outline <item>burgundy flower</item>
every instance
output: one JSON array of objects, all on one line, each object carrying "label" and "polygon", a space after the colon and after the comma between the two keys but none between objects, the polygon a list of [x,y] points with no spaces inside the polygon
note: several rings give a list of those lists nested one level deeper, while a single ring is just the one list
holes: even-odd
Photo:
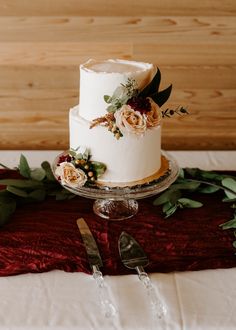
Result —
[{"label": "burgundy flower", "polygon": [[63,155],[59,157],[58,164],[62,163],[63,162],[71,162],[72,158],[68,153],[67,155]]},{"label": "burgundy flower", "polygon": [[148,98],[139,97],[137,96],[138,97],[133,97],[130,99],[129,99],[127,103],[133,110],[138,111],[142,114],[147,112],[151,111],[151,104]]}]

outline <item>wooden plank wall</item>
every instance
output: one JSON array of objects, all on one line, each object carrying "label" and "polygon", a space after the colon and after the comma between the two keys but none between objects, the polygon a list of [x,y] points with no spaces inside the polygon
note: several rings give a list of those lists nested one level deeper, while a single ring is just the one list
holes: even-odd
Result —
[{"label": "wooden plank wall", "polygon": [[186,105],[192,114],[188,117],[165,120],[162,141],[163,149],[236,149],[236,0],[207,0],[203,1],[187,0],[119,0],[5,0],[0,0],[0,149],[66,149],[68,145],[68,109],[79,102],[79,64],[92,57],[97,59],[114,58],[131,59],[155,63],[162,70],[162,88],[173,82],[174,90],[167,106]]}]

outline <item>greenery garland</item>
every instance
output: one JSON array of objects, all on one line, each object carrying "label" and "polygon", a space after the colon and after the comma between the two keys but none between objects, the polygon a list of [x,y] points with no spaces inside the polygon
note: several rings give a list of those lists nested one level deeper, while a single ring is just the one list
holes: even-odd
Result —
[{"label": "greenery garland", "polygon": [[[236,177],[231,175],[212,171],[207,171],[196,168],[184,168],[186,169],[181,169],[177,180],[166,190],[154,200],[153,204],[157,206],[162,205],[162,210],[166,218],[170,217],[173,214],[179,209],[188,208],[197,208],[203,205],[201,202],[188,198],[195,192],[206,194],[214,193],[221,190],[225,193],[222,202],[232,203],[230,206],[234,211],[232,219],[220,225],[223,230],[230,229],[236,229]],[[236,248],[236,240],[235,240],[232,245]],[[236,236],[236,231],[233,232],[236,239]]]},{"label": "greenery garland", "polygon": [[[75,196],[67,190],[62,187],[55,178],[52,172],[50,164],[46,161],[42,163],[40,168],[31,169],[25,156],[21,154],[19,165],[17,168],[13,168],[24,178],[16,179],[4,179],[0,180],[0,185],[5,186],[6,189],[0,190],[0,226],[1,226],[8,222],[11,216],[16,210],[17,206],[22,205],[29,203],[36,202],[40,202],[44,201],[47,196],[55,196],[56,200],[61,200],[70,199]],[[10,170],[11,169],[2,164],[0,166],[6,169]]]},{"label": "greenery garland", "polygon": [[[189,198],[193,192],[207,194],[214,193],[221,190],[225,193],[222,202],[232,203],[230,206],[234,211],[232,219],[220,225],[223,230],[230,229],[236,229],[236,177],[229,174],[223,174],[211,171],[207,171],[196,168],[190,169],[186,168],[180,170],[177,180],[166,190],[153,201],[154,205],[158,206],[162,205],[162,209],[166,219],[174,214],[177,210],[185,208],[197,208],[202,206],[201,202]],[[23,178],[15,179],[4,179],[0,180],[0,185],[6,187],[0,191],[0,227],[8,222],[11,216],[15,211],[17,206],[33,202],[43,202],[47,196],[54,196],[56,200],[62,200],[74,198],[76,196],[62,187],[55,178],[52,172],[50,164],[46,161],[42,163],[40,168],[31,169],[25,156],[21,154],[19,166],[15,169]],[[0,164],[1,167],[9,170],[11,169],[2,164]],[[236,239],[232,244],[236,249]],[[236,238],[236,230],[234,234]]]}]

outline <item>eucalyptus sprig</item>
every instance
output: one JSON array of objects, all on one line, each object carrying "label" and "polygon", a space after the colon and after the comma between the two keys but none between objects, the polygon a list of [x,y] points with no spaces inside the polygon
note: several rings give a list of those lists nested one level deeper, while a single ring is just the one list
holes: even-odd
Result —
[{"label": "eucalyptus sprig", "polygon": [[[119,109],[125,104],[126,104],[128,100],[134,97],[145,98],[149,97],[160,107],[169,99],[172,89],[172,84],[165,89],[160,91],[159,89],[161,81],[161,72],[157,67],[157,72],[149,84],[141,91],[137,88],[137,84],[135,80],[131,78],[128,78],[127,83],[121,85],[117,87],[112,96],[104,95],[104,101],[108,104],[107,111],[113,113],[115,113]],[[167,113],[169,110],[167,108]]]},{"label": "eucalyptus sprig", "polygon": [[165,110],[160,111],[162,112],[162,117],[164,118],[166,117],[171,118],[174,114],[178,114],[180,116],[184,115],[189,114],[189,113],[186,108],[182,107],[184,106],[180,106],[175,109],[170,109],[168,108]]},{"label": "eucalyptus sprig", "polygon": [[[232,229],[236,229],[236,203],[235,203],[231,206],[234,210],[233,218],[230,220],[220,225],[220,226],[223,230]],[[236,248],[236,239],[235,240],[233,243],[234,248]],[[236,237],[236,231],[234,231],[234,233],[235,239]]]},{"label": "eucalyptus sprig", "polygon": [[[236,229],[236,210],[234,212],[233,219],[230,220],[220,225],[220,228],[221,226],[223,230],[230,229]],[[236,203],[235,205],[234,203],[231,207],[235,209],[236,209]]]},{"label": "eucalyptus sprig", "polygon": [[131,78],[128,78],[126,84],[122,84],[116,88],[112,96],[106,95],[104,95],[104,101],[109,105],[106,110],[110,113],[114,113],[127,103],[128,100],[133,97],[138,95],[138,93],[137,84],[135,80]]},{"label": "eucalyptus sprig", "polygon": [[222,201],[225,202],[232,202],[236,201],[236,177],[226,174],[222,174],[215,172],[211,171],[207,171],[196,168],[188,168],[184,169],[181,169],[178,177],[176,181],[163,193],[159,197],[154,200],[153,205],[161,205],[166,218],[173,214],[177,209],[182,208],[197,208],[202,206],[203,204],[190,198],[193,192],[198,192],[208,194],[221,190],[219,189],[223,190],[225,195]]},{"label": "eucalyptus sprig", "polygon": [[[48,196],[55,196],[56,200],[60,200],[69,199],[73,198],[75,195],[71,193],[60,185],[55,178],[52,172],[50,164],[46,161],[42,163],[40,168],[30,168],[27,160],[25,156],[21,154],[19,165],[16,169],[21,176],[19,179],[0,179],[0,186],[5,186],[6,189],[0,190],[0,226],[5,224],[10,218],[18,206],[28,203],[35,202],[42,202]],[[0,164],[0,166],[6,169],[10,169],[4,165]]]},{"label": "eucalyptus sprig", "polygon": [[[167,190],[154,200],[153,205],[162,205],[162,210],[165,215],[165,219],[169,217],[179,209],[186,208],[198,208],[204,205],[200,202],[192,199],[192,193],[199,192],[197,193],[209,194],[214,193],[220,190],[224,191],[224,196],[221,202],[234,202],[231,206],[235,211],[232,219],[220,225],[223,230],[230,229],[236,229],[236,203],[234,203],[236,200],[236,177],[228,174],[223,174],[211,171],[207,171],[196,168],[191,169],[185,168],[187,169],[181,169],[177,179]],[[232,244],[236,249],[236,239]],[[234,234],[236,238],[236,230]]]}]

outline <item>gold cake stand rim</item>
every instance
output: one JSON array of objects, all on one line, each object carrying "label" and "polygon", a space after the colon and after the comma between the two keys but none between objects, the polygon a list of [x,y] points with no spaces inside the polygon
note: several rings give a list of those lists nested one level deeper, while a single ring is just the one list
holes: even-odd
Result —
[{"label": "gold cake stand rim", "polygon": [[170,168],[169,160],[168,160],[166,156],[162,154],[161,157],[161,165],[160,169],[153,174],[143,179],[130,182],[109,182],[97,180],[95,184],[99,187],[107,187],[114,188],[119,187],[117,188],[128,187],[133,187],[147,184],[159,179],[167,174]]}]

